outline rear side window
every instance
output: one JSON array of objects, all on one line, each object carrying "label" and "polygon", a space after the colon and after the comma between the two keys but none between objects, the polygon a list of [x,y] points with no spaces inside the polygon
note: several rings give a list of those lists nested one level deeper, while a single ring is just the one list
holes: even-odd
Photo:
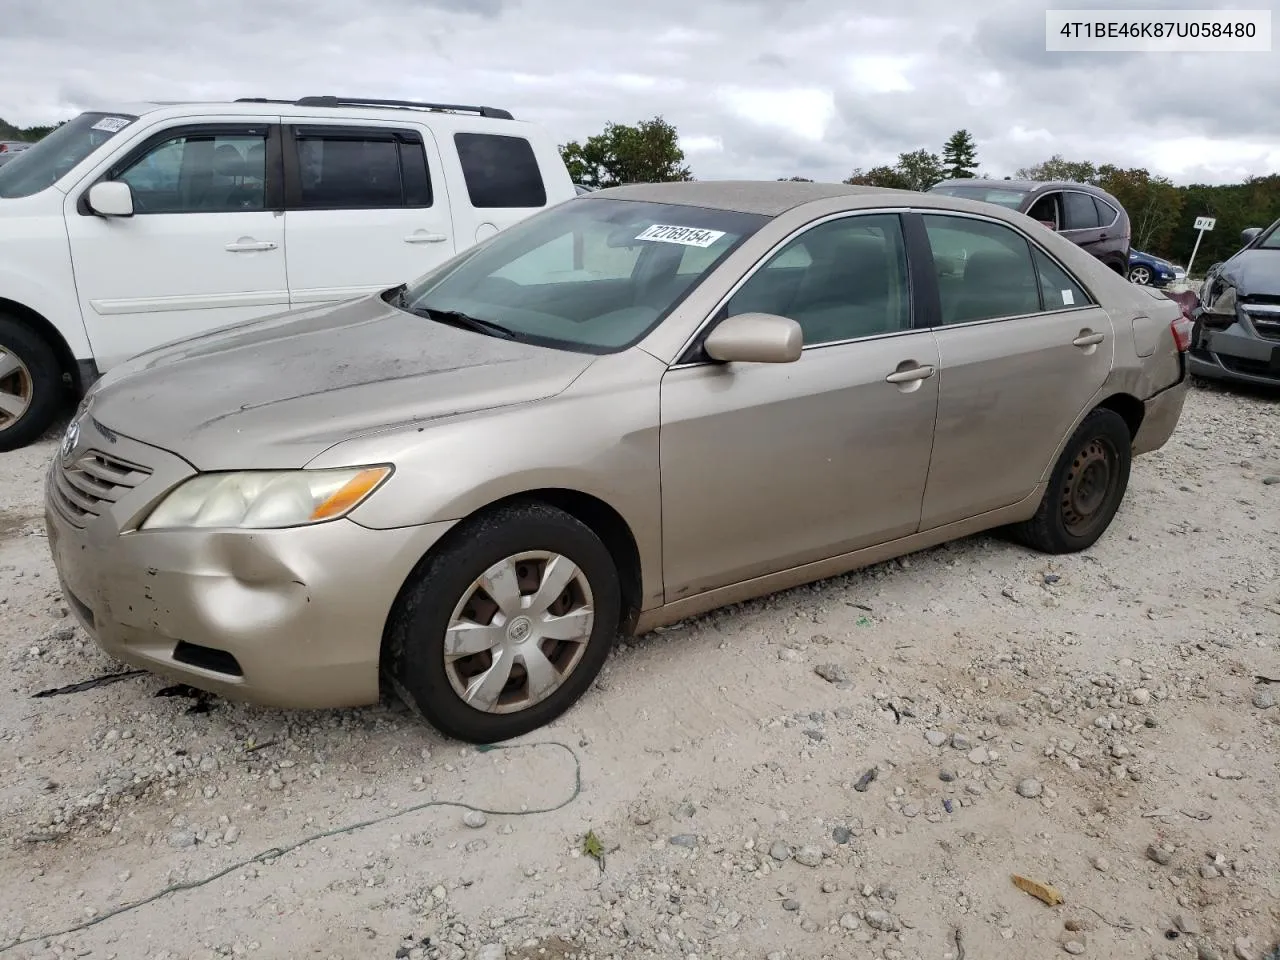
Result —
[{"label": "rear side window", "polygon": [[475,208],[537,208],[546,206],[547,195],[532,145],[524,138],[514,136],[470,133],[456,133],[454,138],[471,204]]},{"label": "rear side window", "polygon": [[1044,307],[1046,311],[1066,310],[1091,304],[1091,297],[1059,265],[1038,248],[1033,246],[1033,255],[1043,295]]},{"label": "rear side window", "polygon": [[1094,198],[1090,195],[1074,191],[1066,191],[1064,195],[1064,216],[1065,222],[1062,229],[1073,230],[1097,228],[1100,224],[1098,210],[1094,203]]},{"label": "rear side window", "polygon": [[295,131],[298,167],[296,191],[292,206],[299,209],[376,209],[431,206],[432,192],[423,145],[417,135],[379,129],[366,131],[336,130],[328,131],[321,128],[300,128]]},{"label": "rear side window", "polygon": [[1115,221],[1119,214],[1117,210],[1107,202],[1094,196],[1094,202],[1098,213],[1100,226],[1104,227],[1111,226]]}]

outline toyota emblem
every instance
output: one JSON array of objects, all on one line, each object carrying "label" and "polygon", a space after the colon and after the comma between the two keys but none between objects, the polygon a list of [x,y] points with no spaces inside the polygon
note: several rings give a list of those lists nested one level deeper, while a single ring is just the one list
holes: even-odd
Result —
[{"label": "toyota emblem", "polygon": [[69,460],[75,449],[79,440],[80,428],[78,420],[73,420],[68,426],[64,434],[61,445],[61,455],[64,462]]}]

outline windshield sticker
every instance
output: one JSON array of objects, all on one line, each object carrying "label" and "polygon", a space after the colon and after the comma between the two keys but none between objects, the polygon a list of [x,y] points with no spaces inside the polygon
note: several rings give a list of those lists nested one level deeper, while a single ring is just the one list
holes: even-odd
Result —
[{"label": "windshield sticker", "polygon": [[104,117],[93,125],[90,129],[113,133],[117,132],[129,125],[130,121],[129,119],[117,117]]},{"label": "windshield sticker", "polygon": [[1074,305],[1074,297],[1073,292],[1069,289],[1065,289],[1061,291],[1062,301],[1064,305]]},{"label": "windshield sticker", "polygon": [[709,247],[726,234],[722,231],[660,224],[654,224],[636,236],[635,240],[670,243],[703,248]]}]

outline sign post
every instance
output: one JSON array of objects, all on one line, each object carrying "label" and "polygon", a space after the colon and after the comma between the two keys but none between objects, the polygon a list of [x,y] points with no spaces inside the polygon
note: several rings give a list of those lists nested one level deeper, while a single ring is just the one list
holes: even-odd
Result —
[{"label": "sign post", "polygon": [[1187,265],[1186,274],[1189,281],[1191,274],[1192,266],[1201,241],[1205,232],[1212,231],[1216,223],[1216,218],[1202,216],[1196,218],[1194,227],[1198,232],[1196,240],[1190,257]]}]

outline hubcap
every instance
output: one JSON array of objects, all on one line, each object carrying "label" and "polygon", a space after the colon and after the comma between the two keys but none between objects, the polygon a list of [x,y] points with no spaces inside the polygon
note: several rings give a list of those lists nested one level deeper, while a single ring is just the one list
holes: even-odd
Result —
[{"label": "hubcap", "polygon": [[32,378],[28,369],[21,359],[2,344],[0,344],[0,431],[12,426],[26,413],[30,406],[33,392]]},{"label": "hubcap", "polygon": [[1067,476],[1062,493],[1062,509],[1064,524],[1072,535],[1083,536],[1098,518],[1099,512],[1109,500],[1116,477],[1114,452],[1106,442],[1100,439],[1095,439],[1084,447],[1077,455]]},{"label": "hubcap", "polygon": [[444,667],[455,693],[471,706],[488,713],[515,713],[530,708],[559,689],[579,665],[589,643],[594,624],[593,592],[585,575],[570,559],[556,553],[532,551],[510,556],[489,568],[469,586],[454,610],[444,639]]},{"label": "hubcap", "polygon": [[1140,284],[1144,285],[1148,283],[1150,279],[1150,274],[1145,268],[1139,267],[1132,270],[1130,276],[1131,281]]}]

